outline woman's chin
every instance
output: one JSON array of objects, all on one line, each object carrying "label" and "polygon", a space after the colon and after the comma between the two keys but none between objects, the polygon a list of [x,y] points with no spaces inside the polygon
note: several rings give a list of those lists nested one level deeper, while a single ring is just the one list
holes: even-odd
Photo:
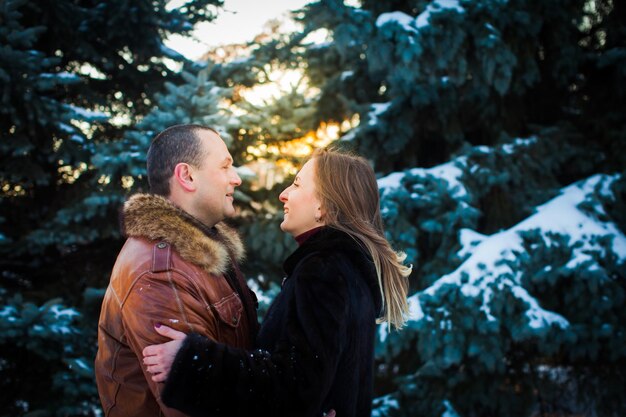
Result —
[{"label": "woman's chin", "polygon": [[299,235],[299,234],[294,232],[294,230],[292,230],[286,225],[284,223],[281,223],[280,228],[283,232],[289,234],[295,238],[295,237]]}]

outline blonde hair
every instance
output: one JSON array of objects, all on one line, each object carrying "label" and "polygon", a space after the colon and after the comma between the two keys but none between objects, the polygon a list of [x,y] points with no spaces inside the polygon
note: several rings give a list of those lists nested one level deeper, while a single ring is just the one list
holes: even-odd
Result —
[{"label": "blonde hair", "polygon": [[316,192],[324,211],[324,224],[347,233],[365,248],[371,256],[374,263],[383,302],[383,312],[377,323],[386,322],[398,330],[404,326],[408,312],[408,278],[413,267],[402,264],[407,255],[394,251],[385,237],[380,207],[380,200],[378,187],[373,169],[365,158],[333,150],[324,149],[315,151],[311,157],[315,168]]}]

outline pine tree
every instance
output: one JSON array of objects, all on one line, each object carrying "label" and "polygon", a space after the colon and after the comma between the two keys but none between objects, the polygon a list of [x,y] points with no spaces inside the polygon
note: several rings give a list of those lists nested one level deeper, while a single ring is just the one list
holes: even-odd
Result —
[{"label": "pine tree", "polygon": [[[295,244],[278,227],[282,217],[277,197],[302,159],[296,147],[314,148],[317,128],[343,122],[341,145],[367,156],[380,176],[382,208],[388,239],[413,262],[411,316],[405,331],[388,333],[382,326],[376,348],[378,375],[374,416],[524,416],[566,413],[624,415],[625,407],[620,388],[624,385],[626,268],[626,118],[625,81],[626,6],[613,0],[538,1],[400,0],[394,2],[322,0],[294,12],[304,29],[288,35],[274,30],[242,48],[247,55],[205,65],[191,64],[161,44],[167,33],[188,33],[195,22],[211,18],[215,1],[203,0],[169,11],[163,3],[117,1],[113,4],[3,2],[0,11],[0,155],[3,198],[0,202],[0,245],[2,269],[0,329],[3,389],[11,394],[1,405],[14,415],[36,410],[61,415],[95,414],[97,407],[91,367],[97,309],[121,237],[116,227],[117,209],[129,193],[146,190],[145,153],[153,134],[174,123],[196,122],[220,129],[238,166],[258,161],[286,168],[267,188],[248,180],[236,196],[242,212],[237,220],[249,250],[245,270],[254,288],[275,295],[282,261]],[[260,104],[247,100],[244,89],[272,82],[273,69],[301,69],[306,76],[300,85]],[[310,36],[327,31],[327,42],[313,43]],[[76,310],[49,295],[68,296]],[[179,72],[166,65],[171,59],[183,67]],[[17,356],[6,347],[24,347]],[[41,377],[31,385],[30,375]]]},{"label": "pine tree", "polygon": [[[243,113],[238,118],[240,127],[236,134],[237,142],[248,145],[243,151],[244,160],[253,161],[264,166],[270,166],[273,177],[271,182],[249,189],[251,182],[244,185],[255,204],[246,211],[242,219],[241,232],[246,240],[246,245],[250,252],[245,269],[255,275],[262,275],[273,281],[282,276],[282,263],[295,248],[295,241],[291,236],[282,232],[279,227],[283,219],[282,204],[277,197],[293,178],[296,170],[302,162],[304,157],[313,147],[314,138],[312,134],[315,124],[315,109],[311,101],[295,88],[282,94],[279,98],[266,100],[260,106],[244,100],[237,104]],[[297,147],[304,147],[305,151],[299,151]]]},{"label": "pine tree", "polygon": [[[21,1],[5,2],[2,30],[3,91],[2,120],[2,180],[3,194],[0,215],[5,221],[2,232],[13,260],[5,267],[29,276],[28,281],[36,280],[41,265],[62,253],[71,254],[76,246],[115,236],[115,227],[109,220],[115,213],[115,200],[104,211],[91,207],[79,219],[71,217],[72,210],[105,179],[94,168],[91,161],[104,144],[119,141],[129,126],[138,122],[154,103],[155,94],[162,91],[165,80],[180,82],[180,74],[166,66],[167,61],[190,65],[182,56],[163,46],[163,38],[172,33],[188,33],[195,22],[210,16],[206,6],[215,2],[205,0],[191,3],[180,9],[166,10],[164,2],[120,2],[116,4],[83,5],[68,1],[43,4]],[[77,221],[89,227],[72,231],[69,226],[60,237],[50,230],[55,223],[59,229]],[[94,217],[107,218],[108,224],[93,228]],[[35,253],[43,263],[31,264]],[[16,254],[25,256],[17,261]]]},{"label": "pine tree", "polygon": [[[320,123],[307,79],[302,76],[286,86],[281,83],[290,70],[299,69],[298,62],[289,60],[290,54],[284,54],[279,47],[289,40],[278,20],[269,24],[264,32],[256,36],[255,41],[245,45],[226,45],[221,52],[230,58],[213,66],[210,77],[219,85],[233,90],[227,101],[232,117],[229,133],[232,138],[229,148],[237,164],[251,168],[257,172],[256,176],[252,172],[244,179],[238,201],[241,211],[237,222],[248,252],[243,269],[251,279],[251,284],[262,291],[267,290],[274,291],[273,284],[278,283],[283,276],[282,263],[295,248],[295,240],[280,230],[279,226],[282,220],[282,206],[278,198],[281,191],[292,181],[296,171],[310,152],[324,142],[325,126],[319,127]],[[258,91],[270,84],[275,89],[270,96],[259,98]],[[212,50],[206,57],[214,58],[219,55]]]},{"label": "pine tree", "polygon": [[120,244],[117,223],[117,210],[135,175],[141,177],[137,152],[141,145],[140,132],[132,136],[129,127],[138,125],[157,101],[157,94],[164,91],[165,83],[182,84],[183,76],[178,67],[195,74],[200,68],[162,44],[169,34],[189,34],[195,23],[212,18],[220,0],[197,0],[177,9],[168,9],[165,1],[78,2],[74,1],[36,2],[6,0],[0,4],[0,182],[3,191],[0,206],[0,249],[3,280],[0,284],[1,334],[0,351],[3,394],[0,408],[8,415],[35,413],[50,415],[94,415],[99,409],[92,368],[97,317],[102,292],[89,287],[104,288],[113,258]]},{"label": "pine tree", "polygon": [[[622,415],[625,406],[613,386],[624,385],[623,316],[614,306],[621,305],[625,279],[623,173],[625,149],[624,45],[626,41],[624,5],[611,1],[427,1],[361,2],[357,7],[338,0],[321,0],[295,13],[304,26],[279,52],[305,68],[310,81],[321,90],[316,99],[318,120],[345,120],[358,116],[360,124],[343,136],[341,143],[368,157],[382,177],[379,181],[388,238],[415,263],[411,284],[418,292],[411,297],[412,317],[405,332],[388,334],[378,345],[379,394],[390,394],[375,401],[377,415],[520,415],[587,411],[604,415]],[[328,43],[307,44],[307,35],[327,29]],[[564,210],[548,221],[541,214],[559,209]]]}]

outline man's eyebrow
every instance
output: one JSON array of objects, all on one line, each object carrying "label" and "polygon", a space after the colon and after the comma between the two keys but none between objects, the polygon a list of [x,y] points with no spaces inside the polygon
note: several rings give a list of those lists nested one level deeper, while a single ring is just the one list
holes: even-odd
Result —
[{"label": "man's eyebrow", "polygon": [[233,162],[233,161],[232,157],[228,156],[227,158],[226,156],[222,162],[223,163],[227,163],[232,164]]}]

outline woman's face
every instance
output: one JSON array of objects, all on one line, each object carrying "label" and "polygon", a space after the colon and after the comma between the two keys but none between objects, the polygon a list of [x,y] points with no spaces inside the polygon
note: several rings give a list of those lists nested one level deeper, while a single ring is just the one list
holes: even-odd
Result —
[{"label": "woman's face", "polygon": [[[281,193],[279,197],[280,201],[284,203],[284,219],[280,226],[283,231],[289,233],[295,237],[314,228],[324,224],[322,217],[321,204],[316,195],[316,185],[314,179],[315,168],[314,159],[307,162],[301,169],[295,178],[294,182]],[[321,220],[316,222],[316,218]]]}]

